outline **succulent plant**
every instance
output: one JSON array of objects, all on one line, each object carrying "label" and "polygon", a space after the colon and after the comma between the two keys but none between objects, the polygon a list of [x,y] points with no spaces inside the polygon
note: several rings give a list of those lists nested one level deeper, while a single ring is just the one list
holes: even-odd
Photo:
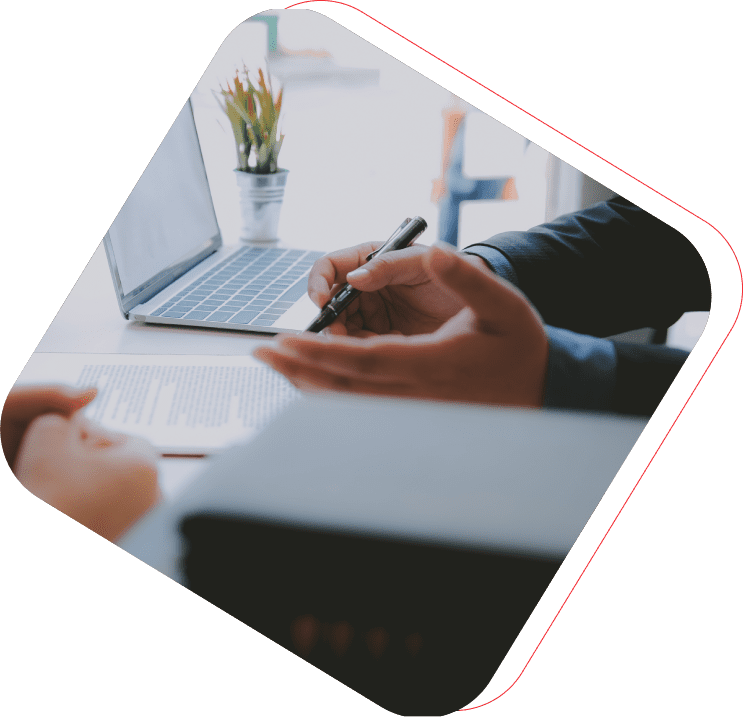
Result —
[{"label": "succulent plant", "polygon": [[[278,172],[278,157],[284,138],[283,134],[277,137],[277,130],[283,95],[283,88],[274,99],[270,78],[267,83],[262,68],[258,70],[258,89],[253,85],[248,75],[248,71],[245,67],[243,71],[245,84],[241,80],[237,71],[232,86],[227,82],[227,89],[219,87],[223,98],[222,106],[232,127],[236,145],[238,170],[251,173],[265,174]],[[251,164],[251,152],[254,160]]]}]

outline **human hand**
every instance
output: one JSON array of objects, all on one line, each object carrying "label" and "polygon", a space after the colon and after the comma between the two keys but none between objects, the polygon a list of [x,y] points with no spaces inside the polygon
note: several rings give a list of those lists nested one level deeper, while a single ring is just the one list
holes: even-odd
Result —
[{"label": "human hand", "polygon": [[18,451],[14,472],[21,483],[33,494],[100,535],[112,541],[119,537],[158,500],[156,453],[148,443],[140,439],[108,432],[78,414],[68,418],[58,414],[48,413],[35,419],[27,429]]},{"label": "human hand", "polygon": [[[336,335],[347,335],[362,338],[390,334],[414,335],[434,332],[463,308],[464,304],[459,296],[446,291],[433,279],[425,268],[424,259],[430,250],[424,246],[413,246],[378,256],[366,264],[366,257],[382,243],[367,243],[332,253],[318,260],[310,272],[308,283],[308,294],[317,307],[323,307],[346,281],[364,293],[324,332]],[[475,255],[460,255],[463,260],[475,266],[485,267],[484,261]]]},{"label": "human hand", "polygon": [[537,407],[542,405],[548,354],[547,336],[540,318],[529,302],[516,288],[484,269],[470,263],[463,256],[431,248],[421,257],[420,264],[425,275],[420,281],[435,295],[446,294],[451,306],[463,306],[458,312],[431,334],[411,336],[378,336],[371,338],[338,335],[322,336],[307,334],[280,337],[275,344],[257,349],[253,354],[284,375],[300,389],[315,390],[330,389],[368,394]]},{"label": "human hand", "polygon": [[60,385],[50,385],[48,386],[28,386],[13,388],[6,399],[0,420],[0,435],[4,454],[9,465],[13,469],[20,444],[24,434],[31,423],[39,416],[48,413],[55,413],[65,417],[69,416],[92,401],[96,394],[96,388],[82,390]]}]

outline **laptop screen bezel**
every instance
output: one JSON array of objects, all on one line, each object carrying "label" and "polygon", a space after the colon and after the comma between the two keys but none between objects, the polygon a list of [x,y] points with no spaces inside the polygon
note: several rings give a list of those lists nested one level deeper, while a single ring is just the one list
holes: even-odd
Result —
[{"label": "laptop screen bezel", "polygon": [[[110,232],[106,232],[103,241],[115,289],[120,310],[124,317],[128,320],[130,311],[135,307],[148,301],[165,288],[221,247],[223,243],[216,216],[210,190],[210,199],[211,209],[218,232],[201,245],[162,270],[147,279],[128,293],[124,292],[112,242]],[[191,120],[199,149],[199,157],[204,179],[209,188],[209,184],[193,113],[192,103],[190,97],[187,103]]]}]

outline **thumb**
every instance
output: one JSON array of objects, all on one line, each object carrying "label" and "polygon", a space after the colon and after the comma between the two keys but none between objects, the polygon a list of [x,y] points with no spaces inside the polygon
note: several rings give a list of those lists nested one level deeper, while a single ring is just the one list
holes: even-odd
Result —
[{"label": "thumb", "polygon": [[427,252],[427,248],[422,246],[411,246],[399,251],[391,252],[376,256],[370,261],[347,275],[347,281],[357,288],[363,291],[376,291],[386,286],[401,285],[413,286],[426,282],[429,278],[424,266],[423,259]]},{"label": "thumb", "polygon": [[28,425],[39,416],[49,413],[56,413],[67,417],[88,403],[96,396],[96,388],[82,390],[61,386],[50,385],[48,386],[27,386],[15,388],[8,394],[0,416],[0,442],[8,464],[13,468],[17,452]]},{"label": "thumb", "polygon": [[524,295],[511,285],[493,274],[470,263],[459,254],[432,247],[428,252],[424,261],[428,273],[443,289],[466,304],[474,313],[481,329],[487,333],[501,333],[508,330],[523,319],[526,313],[533,313],[533,309]]},{"label": "thumb", "polygon": [[15,388],[9,393],[2,411],[2,419],[20,422],[25,422],[45,413],[57,413],[67,416],[80,409],[92,401],[97,392],[95,388],[80,389],[59,385],[36,385],[34,386],[23,386]]}]

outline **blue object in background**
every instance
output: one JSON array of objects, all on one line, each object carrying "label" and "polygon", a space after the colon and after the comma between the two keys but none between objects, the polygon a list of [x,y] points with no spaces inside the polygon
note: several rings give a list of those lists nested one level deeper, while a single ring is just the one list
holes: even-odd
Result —
[{"label": "blue object in background", "polygon": [[485,179],[472,179],[463,175],[464,133],[466,125],[466,118],[464,118],[454,137],[449,165],[445,173],[446,191],[439,204],[439,240],[457,247],[459,230],[459,212],[461,202],[477,200],[501,200],[504,190],[511,177],[504,177]]}]

